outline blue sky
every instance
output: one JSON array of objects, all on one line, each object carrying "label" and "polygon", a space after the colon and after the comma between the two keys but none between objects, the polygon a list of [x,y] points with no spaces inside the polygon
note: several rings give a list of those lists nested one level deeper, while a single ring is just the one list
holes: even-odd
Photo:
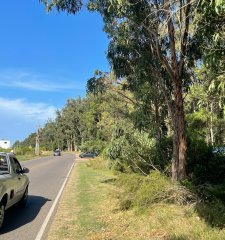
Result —
[{"label": "blue sky", "polygon": [[60,109],[65,105],[67,98],[85,97],[86,82],[93,74],[95,69],[109,71],[108,63],[106,59],[106,55],[108,40],[105,33],[102,31],[103,25],[101,18],[98,14],[90,13],[84,9],[76,15],[68,15],[65,13],[55,13],[57,12],[46,13],[44,5],[39,3],[39,0],[10,0],[12,1],[2,1],[0,11],[0,27],[1,31],[0,38],[0,108],[1,115],[0,122],[0,139],[10,140],[12,144],[15,140],[22,140],[32,132],[36,131],[38,125],[42,126],[49,118],[54,119],[56,109]]}]

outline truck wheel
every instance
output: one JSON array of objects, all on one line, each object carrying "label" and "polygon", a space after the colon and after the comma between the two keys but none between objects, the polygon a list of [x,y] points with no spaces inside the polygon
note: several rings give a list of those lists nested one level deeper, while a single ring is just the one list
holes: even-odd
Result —
[{"label": "truck wheel", "polygon": [[25,207],[27,203],[28,195],[28,186],[27,186],[23,196],[21,200],[20,201],[20,205],[21,207]]},{"label": "truck wheel", "polygon": [[4,222],[5,214],[5,207],[3,203],[0,203],[0,230],[2,227]]}]

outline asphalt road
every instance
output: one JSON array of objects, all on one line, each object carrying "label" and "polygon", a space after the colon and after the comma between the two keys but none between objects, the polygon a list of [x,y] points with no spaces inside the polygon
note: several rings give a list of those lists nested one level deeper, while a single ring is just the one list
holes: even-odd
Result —
[{"label": "asphalt road", "polygon": [[[63,184],[69,171],[75,160],[75,155],[71,154],[63,154],[62,156],[48,157],[22,162],[21,166],[25,166],[30,169],[30,173],[27,174],[30,180],[29,191],[29,196],[27,205],[23,210],[17,206],[7,210],[6,215],[4,226],[0,233],[0,240],[36,240],[38,233],[39,233],[43,223],[51,208]],[[47,234],[51,221],[54,216],[54,212],[45,230],[43,235],[42,240],[46,239]]]}]

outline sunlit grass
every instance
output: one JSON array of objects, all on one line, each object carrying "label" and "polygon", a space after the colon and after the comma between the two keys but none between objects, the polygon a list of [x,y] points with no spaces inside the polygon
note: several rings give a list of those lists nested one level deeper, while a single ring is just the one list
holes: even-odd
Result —
[{"label": "sunlit grass", "polygon": [[147,208],[144,211],[134,207],[127,210],[121,210],[120,203],[120,197],[123,192],[122,187],[114,184],[116,178],[110,171],[102,170],[103,162],[98,163],[97,159],[88,163],[81,159],[80,161],[72,172],[68,183],[64,192],[54,221],[48,236],[48,240],[68,239],[85,240],[147,240],[152,239],[179,240],[185,240],[187,239],[194,240],[198,239],[203,240],[216,240],[225,239],[225,231],[221,229],[212,227],[205,222],[196,212],[195,208],[190,205],[182,206],[174,204],[164,203],[158,203],[152,204]]}]

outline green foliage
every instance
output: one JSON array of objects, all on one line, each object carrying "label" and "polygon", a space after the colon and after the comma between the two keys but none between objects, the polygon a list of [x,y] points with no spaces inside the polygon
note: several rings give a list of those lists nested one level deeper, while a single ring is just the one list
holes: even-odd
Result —
[{"label": "green foliage", "polygon": [[106,145],[106,143],[105,142],[98,139],[94,140],[91,140],[87,141],[79,147],[80,150],[84,152],[86,151],[97,152],[97,153],[102,152]]},{"label": "green foliage", "polygon": [[[41,131],[41,146],[51,150],[56,146],[62,149],[74,150],[78,147],[81,151],[94,151],[101,152],[109,159],[93,160],[86,164],[96,169],[103,169],[107,163],[109,168],[123,173],[117,173],[119,179],[115,181],[120,188],[119,196],[120,208],[124,210],[131,208],[143,209],[150,208],[157,203],[180,204],[197,203],[197,195],[200,200],[195,208],[200,217],[205,219],[208,224],[214,227],[225,227],[225,205],[215,197],[224,201],[224,187],[220,188],[212,185],[223,183],[225,174],[225,155],[213,153],[213,146],[225,144],[225,118],[224,95],[225,91],[224,26],[224,0],[210,0],[190,1],[191,7],[189,12],[189,1],[170,1],[170,9],[166,11],[164,1],[96,0],[90,0],[88,6],[91,11],[97,11],[102,15],[104,22],[104,29],[110,40],[107,56],[116,77],[102,72],[98,71],[87,81],[87,96],[82,99],[69,99],[64,107],[57,114],[56,120],[45,125]],[[180,90],[188,95],[183,98],[185,107],[188,142],[187,151],[187,179],[180,184],[172,182],[161,172],[166,172],[171,165],[172,153],[172,142],[171,135],[180,129],[173,125],[171,119],[176,120],[178,109],[174,108],[175,98]],[[50,11],[54,6],[59,11],[74,13],[80,9],[81,1],[72,0],[52,1],[43,0]],[[175,36],[174,51],[176,56],[172,56],[171,39],[172,31],[168,32],[170,19],[174,26]],[[24,142],[24,146],[33,146],[36,141],[33,134]],[[174,89],[178,77],[180,81],[179,89]],[[178,3],[185,4],[180,9]],[[172,75],[177,71],[178,75]],[[178,108],[182,106],[182,100]]]},{"label": "green foliage", "polygon": [[35,148],[25,146],[21,146],[19,147],[18,147],[14,149],[14,153],[17,155],[28,155],[26,154],[30,155],[34,155],[35,150],[33,149]]},{"label": "green foliage", "polygon": [[207,145],[203,140],[195,140],[197,139],[189,141],[187,155],[188,156],[187,163],[187,172],[189,177],[193,182],[194,184],[211,183],[217,184],[222,182],[224,181],[225,169],[225,155],[213,153],[212,147],[208,146]]},{"label": "green foliage", "polygon": [[199,216],[205,220],[205,222],[209,224],[210,226],[220,228],[224,228],[225,226],[225,207],[224,203],[221,200],[215,199],[213,201],[209,202],[201,202],[196,205],[196,210]]},{"label": "green foliage", "polygon": [[94,93],[92,94],[96,95],[100,93],[102,94],[103,93],[106,91],[106,87],[105,82],[107,78],[106,74],[100,71],[96,70],[94,76],[95,77],[90,78],[87,82],[87,94],[89,94]]},{"label": "green foliage", "polygon": [[105,159],[103,157],[99,156],[98,157],[90,160],[86,163],[87,166],[92,168],[96,170],[100,170],[103,171],[107,169],[107,163]]},{"label": "green foliage", "polygon": [[35,147],[35,143],[36,133],[31,133],[30,135],[21,142],[20,141],[16,141],[13,145],[13,148],[24,147],[33,147],[33,148]]},{"label": "green foliage", "polygon": [[11,151],[11,149],[5,149],[0,147],[0,152],[7,152],[7,153]]},{"label": "green foliage", "polygon": [[69,13],[74,14],[78,12],[81,8],[82,4],[82,1],[80,0],[38,0],[41,2],[45,4],[46,8],[47,11],[51,11],[54,8],[56,8],[57,11],[65,11]]},{"label": "green foliage", "polygon": [[224,0],[215,0],[210,1],[206,0],[201,0],[198,6],[197,11],[198,14],[196,14],[194,27],[195,29],[192,41],[191,48],[191,53],[193,58],[203,60],[209,70],[215,73],[216,76],[223,75],[225,69],[224,66],[224,52],[225,46],[224,39],[225,29],[224,20],[225,8],[225,4]]},{"label": "green foliage", "polygon": [[187,128],[189,138],[197,139],[205,141],[209,145],[223,145],[225,138],[225,125],[224,102],[224,89],[220,87],[218,79],[215,79],[215,75],[210,72],[205,66],[203,66],[195,72],[198,78],[198,82],[194,84],[190,87],[190,91],[186,98],[185,107],[187,115]]},{"label": "green foliage", "polygon": [[155,169],[162,170],[168,165],[171,154],[171,146],[168,141],[161,141],[160,146],[158,146],[154,138],[149,138],[149,134],[146,133],[133,128],[130,124],[130,126],[124,124],[115,128],[112,138],[111,142],[107,150],[107,155],[111,164],[111,168],[124,172],[125,171],[138,172],[147,175],[151,169]]},{"label": "green foliage", "polygon": [[171,182],[171,180],[167,177],[158,171],[153,171],[146,177],[135,174],[121,174],[116,182],[123,190],[123,193],[119,196],[121,208],[125,210],[131,207],[134,207],[139,209],[143,209],[150,208],[153,204],[160,203],[173,203],[181,205],[196,201],[196,196],[186,189],[177,183]]},{"label": "green foliage", "polygon": [[193,138],[204,139],[207,133],[207,124],[209,120],[209,116],[210,117],[208,113],[205,109],[201,109],[199,110],[187,115],[188,129],[188,135]]}]

